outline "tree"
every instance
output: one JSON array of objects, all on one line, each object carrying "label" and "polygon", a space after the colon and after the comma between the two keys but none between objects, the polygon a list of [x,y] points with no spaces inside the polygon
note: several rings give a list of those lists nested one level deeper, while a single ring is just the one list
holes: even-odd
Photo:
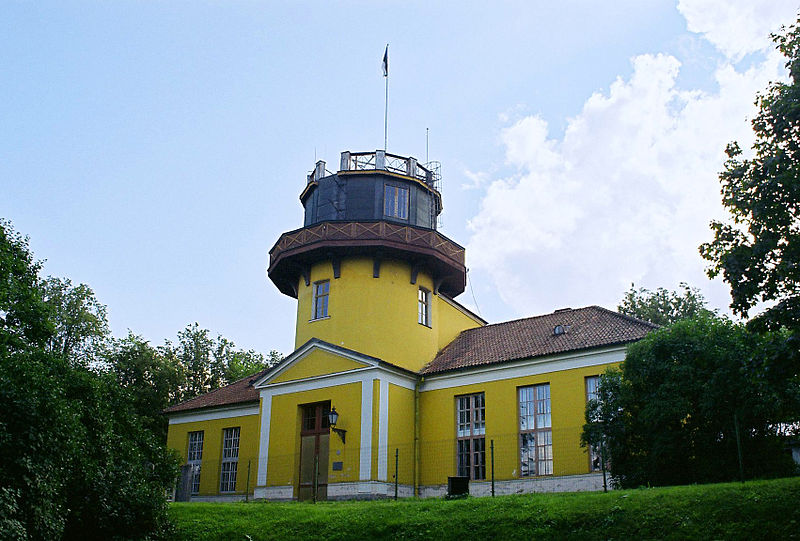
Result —
[{"label": "tree", "polygon": [[232,382],[252,375],[265,369],[275,365],[283,359],[282,354],[275,350],[271,350],[266,357],[262,354],[251,349],[249,350],[236,350],[231,353],[228,359],[226,369],[226,381]]},{"label": "tree", "polygon": [[634,284],[627,292],[616,309],[621,313],[641,319],[659,325],[668,325],[682,319],[703,315],[709,315],[713,313],[706,308],[705,298],[699,290],[681,281],[680,286],[682,293],[671,291],[661,287],[654,291],[643,288],[635,289]]},{"label": "tree", "polygon": [[143,538],[163,533],[167,525],[165,491],[175,480],[177,461],[165,447],[143,428],[137,415],[131,408],[132,397],[107,375],[69,361],[63,350],[51,347],[57,340],[57,326],[51,318],[52,312],[44,298],[45,286],[37,275],[41,266],[34,261],[25,238],[15,232],[8,222],[0,221],[0,405],[0,539],[84,539]]},{"label": "tree", "polygon": [[95,364],[99,361],[108,342],[109,330],[107,319],[107,308],[97,300],[91,288],[84,284],[73,286],[71,280],[54,277],[48,277],[43,283],[45,301],[51,309],[51,317],[55,325],[55,332],[48,341],[48,350],[85,367]]},{"label": "tree", "polygon": [[774,82],[756,100],[759,112],[752,122],[755,139],[752,158],[745,158],[737,142],[730,143],[726,150],[728,158],[719,176],[722,186],[722,202],[730,213],[732,224],[712,220],[713,240],[700,246],[700,254],[712,264],[706,271],[710,277],[721,275],[731,288],[733,313],[745,317],[757,303],[776,302],[755,318],[753,325],[762,329],[776,329],[783,326],[797,330],[800,326],[800,65],[800,24],[796,24],[773,36],[778,49],[787,59],[790,83]]},{"label": "tree", "polygon": [[163,355],[161,351],[151,346],[141,337],[130,332],[126,338],[114,341],[106,358],[106,363],[110,371],[115,377],[118,385],[127,390],[131,399],[130,406],[141,419],[144,427],[155,434],[157,441],[162,442],[166,441],[167,429],[167,419],[160,413],[163,409],[180,401],[183,397],[182,390],[186,381],[186,374],[173,357]]},{"label": "tree", "polygon": [[176,363],[185,376],[178,393],[180,402],[214,390],[273,365],[282,360],[282,355],[275,350],[271,351],[267,357],[253,350],[238,350],[233,342],[219,335],[212,339],[209,329],[201,329],[196,321],[178,333],[178,343],[174,345],[168,341],[159,349],[159,353],[170,362]]},{"label": "tree", "polygon": [[778,430],[784,414],[776,392],[763,372],[760,361],[770,341],[747,331],[743,326],[714,316],[704,315],[683,320],[656,331],[629,347],[620,371],[612,371],[601,376],[599,401],[590,401],[583,437],[585,444],[604,446],[613,479],[622,487],[679,484],[733,480],[739,477],[737,434],[743,457],[743,472],[747,477],[785,475],[792,473],[792,462],[785,454]]}]

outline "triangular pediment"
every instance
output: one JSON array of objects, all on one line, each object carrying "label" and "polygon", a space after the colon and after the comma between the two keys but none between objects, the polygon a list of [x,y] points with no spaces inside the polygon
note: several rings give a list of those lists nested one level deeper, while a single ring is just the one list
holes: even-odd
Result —
[{"label": "triangular pediment", "polygon": [[336,374],[371,368],[380,365],[380,360],[360,353],[333,345],[316,339],[312,339],[292,353],[254,384],[255,388],[261,388],[276,384],[294,381],[308,380],[325,377]]}]

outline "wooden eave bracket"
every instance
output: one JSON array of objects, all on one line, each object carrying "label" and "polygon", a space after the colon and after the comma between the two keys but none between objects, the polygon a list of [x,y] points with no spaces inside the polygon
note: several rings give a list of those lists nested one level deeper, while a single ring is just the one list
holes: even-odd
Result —
[{"label": "wooden eave bracket", "polygon": [[424,264],[420,262],[415,262],[412,267],[411,272],[411,276],[410,283],[412,284],[416,284],[419,271],[423,269],[424,268]]}]

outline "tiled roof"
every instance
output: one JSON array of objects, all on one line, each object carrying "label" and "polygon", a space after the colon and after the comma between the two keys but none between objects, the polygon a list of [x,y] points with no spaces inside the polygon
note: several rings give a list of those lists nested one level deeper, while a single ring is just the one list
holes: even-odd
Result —
[{"label": "tiled roof", "polygon": [[[475,328],[464,331],[438,354],[436,358],[421,371],[421,375],[426,375],[522,359],[625,343],[639,340],[658,326],[596,306],[583,308],[558,310],[554,313]],[[259,393],[252,384],[276,367],[272,367],[232,383],[226,386],[165,409],[163,413],[172,414],[201,409],[259,402]],[[557,335],[553,331],[558,324],[567,332]],[[329,346],[348,351],[344,348],[328,344]],[[290,361],[291,355],[282,361]],[[383,364],[390,364],[376,359]]]},{"label": "tiled roof", "polygon": [[[641,339],[657,325],[596,306],[582,308],[558,310],[549,314],[480,327],[464,331],[441,351],[420,373],[426,375],[560,353],[626,343]],[[557,325],[566,332],[559,334],[554,333]]]},{"label": "tiled roof", "polygon": [[224,387],[217,389],[175,405],[166,408],[163,413],[170,414],[205,408],[227,406],[259,401],[259,392],[253,387],[252,383],[268,371],[265,370],[234,382]]}]

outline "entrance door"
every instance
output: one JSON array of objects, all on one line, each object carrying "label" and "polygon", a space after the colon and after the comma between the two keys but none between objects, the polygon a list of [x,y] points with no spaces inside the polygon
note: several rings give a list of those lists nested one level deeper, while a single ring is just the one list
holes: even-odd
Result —
[{"label": "entrance door", "polygon": [[300,464],[298,494],[298,501],[314,500],[321,501],[327,499],[328,470],[329,437],[330,433],[328,415],[330,411],[330,401],[301,406],[302,412]]}]

